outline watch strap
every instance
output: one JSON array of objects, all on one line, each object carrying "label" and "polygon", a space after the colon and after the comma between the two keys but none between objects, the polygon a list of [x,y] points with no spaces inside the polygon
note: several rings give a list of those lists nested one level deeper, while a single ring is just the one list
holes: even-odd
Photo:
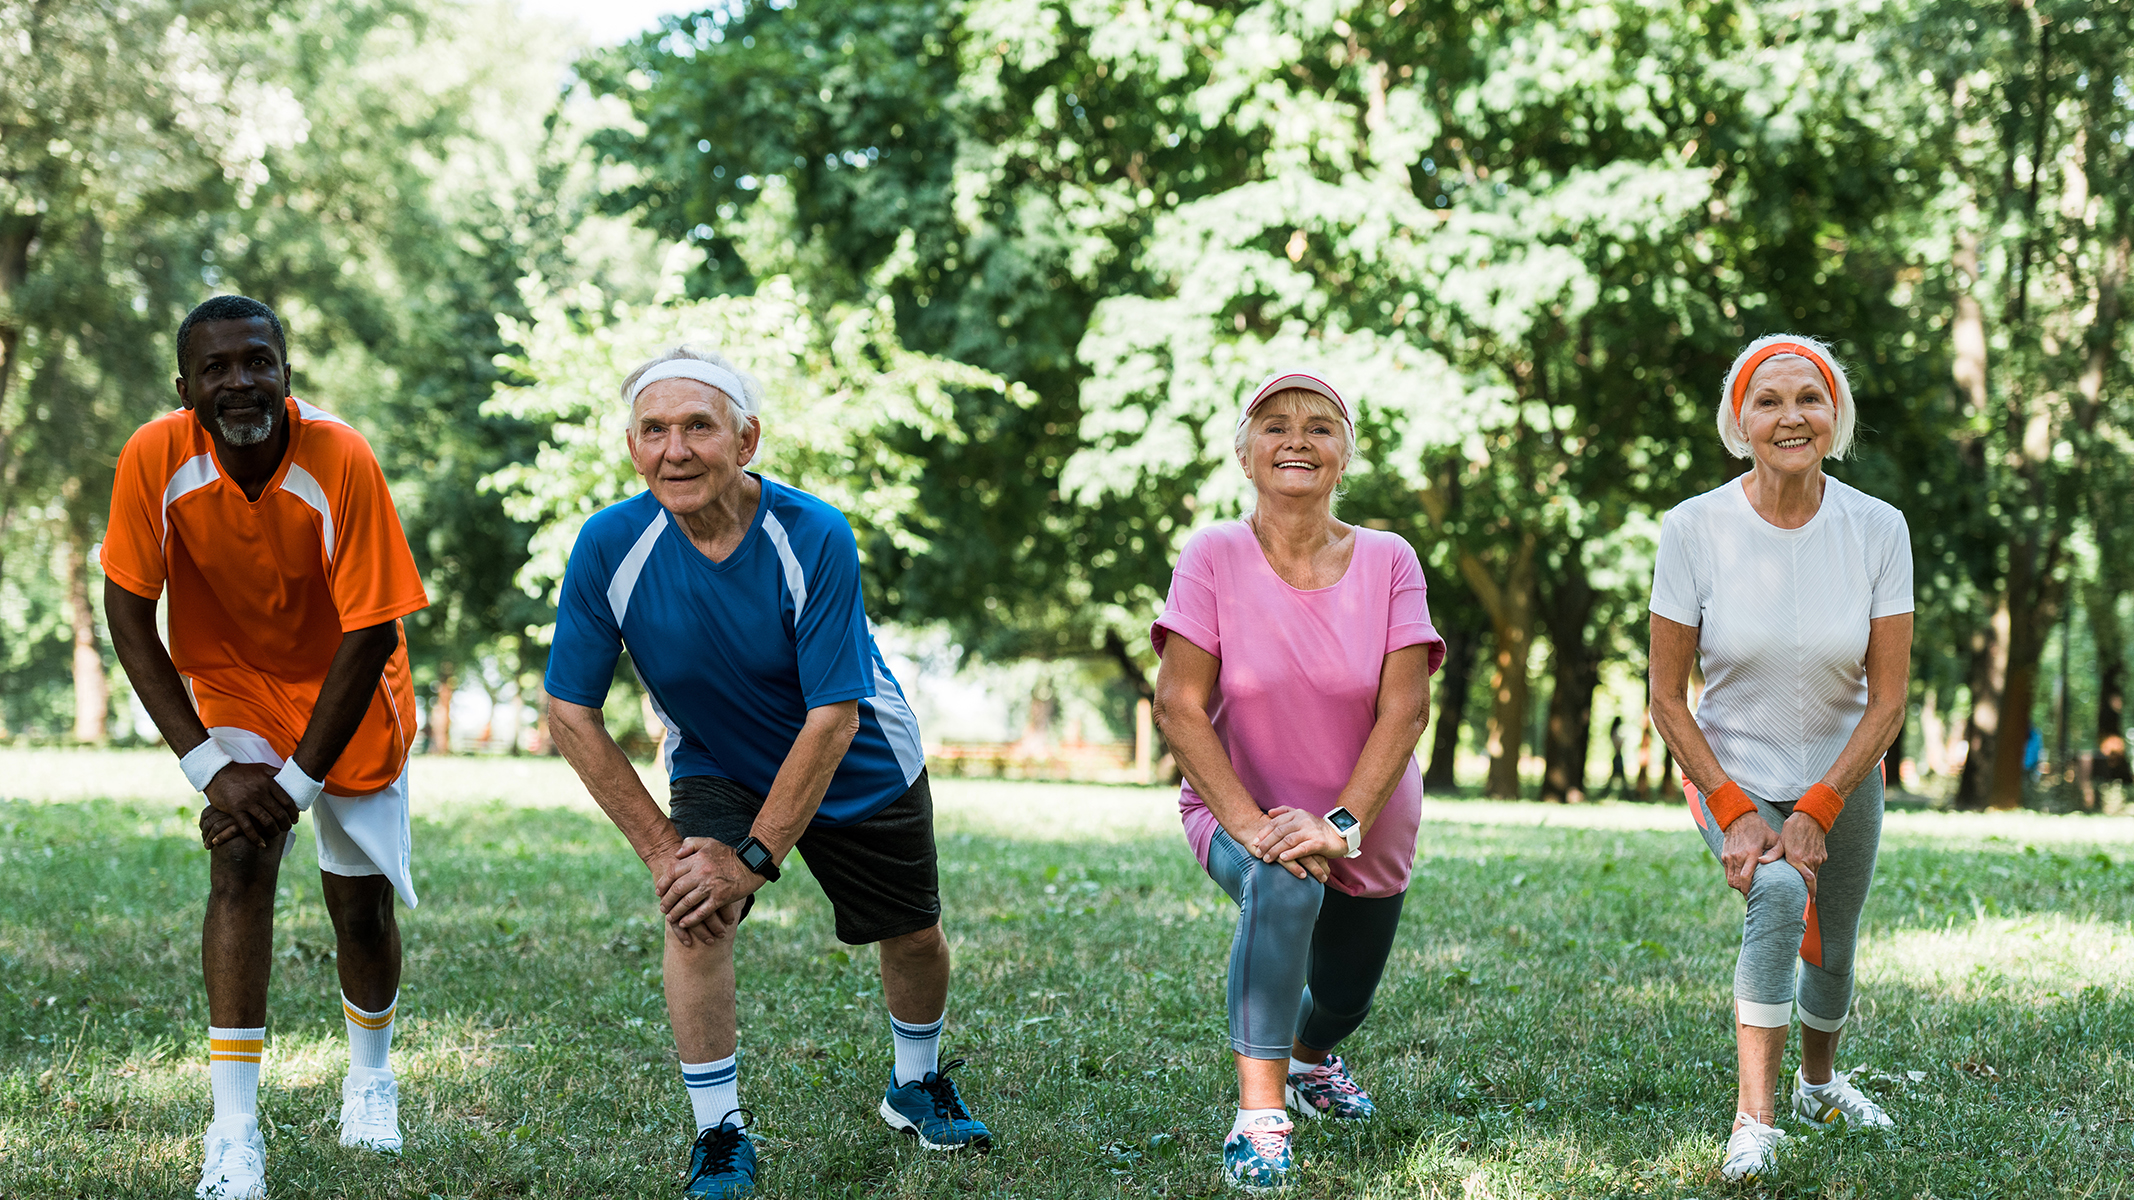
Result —
[{"label": "watch strap", "polygon": [[1344,806],[1338,806],[1335,810],[1348,816],[1351,823],[1345,830],[1335,826],[1343,837],[1349,848],[1343,858],[1352,859],[1359,857],[1361,852],[1362,827],[1359,819]]}]

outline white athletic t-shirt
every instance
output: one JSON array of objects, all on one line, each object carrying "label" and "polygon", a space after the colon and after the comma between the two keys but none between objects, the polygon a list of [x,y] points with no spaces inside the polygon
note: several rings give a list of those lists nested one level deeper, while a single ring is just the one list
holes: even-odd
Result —
[{"label": "white athletic t-shirt", "polygon": [[1728,777],[1756,797],[1775,803],[1793,803],[1828,772],[1864,714],[1868,699],[1865,658],[1870,620],[1913,611],[1913,568],[1907,523],[1898,509],[1828,476],[1817,514],[1796,531],[1777,528],[1755,512],[1739,479],[1680,503],[1664,517],[1649,610],[1665,619],[1700,629],[1699,648],[1706,685],[1695,718]]}]

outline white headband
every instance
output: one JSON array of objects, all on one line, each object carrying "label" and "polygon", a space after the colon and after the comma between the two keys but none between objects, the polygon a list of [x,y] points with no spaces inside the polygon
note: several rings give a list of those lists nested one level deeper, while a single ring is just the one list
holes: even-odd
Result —
[{"label": "white headband", "polygon": [[748,416],[758,416],[756,409],[749,399],[739,377],[732,372],[709,362],[687,358],[663,361],[647,369],[630,389],[627,399],[633,406],[642,392],[653,383],[674,379],[688,379],[708,385],[724,393]]}]

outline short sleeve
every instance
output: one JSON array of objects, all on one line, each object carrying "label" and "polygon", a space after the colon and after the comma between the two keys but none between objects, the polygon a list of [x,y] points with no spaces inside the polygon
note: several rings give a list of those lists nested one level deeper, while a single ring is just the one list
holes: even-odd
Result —
[{"label": "short sleeve", "polygon": [[1914,569],[1908,523],[1900,510],[1890,508],[1880,530],[1880,543],[1876,549],[1869,614],[1870,620],[1915,611],[1913,591]]},{"label": "short sleeve", "polygon": [[556,624],[543,684],[549,696],[589,708],[600,708],[605,702],[623,646],[621,636],[606,594],[611,573],[601,560],[594,521],[589,521],[572,548],[559,594]]},{"label": "short sleeve", "polygon": [[163,549],[165,533],[161,500],[161,485],[151,478],[151,468],[142,442],[151,433],[146,429],[129,439],[121,453],[114,482],[110,512],[100,558],[106,577],[134,594],[151,599],[159,598],[168,575]]},{"label": "short sleeve", "polygon": [[343,632],[376,626],[425,608],[429,601],[380,467],[366,445],[351,453],[342,473],[342,494],[334,508],[335,525],[329,584]]},{"label": "short sleeve", "polygon": [[871,643],[861,590],[856,540],[840,514],[826,514],[814,556],[804,575],[805,592],[795,617],[795,645],[802,697],[806,707],[813,708],[876,695]]},{"label": "short sleeve", "polygon": [[1216,599],[1212,537],[1205,532],[1188,540],[1175,567],[1164,610],[1151,627],[1152,646],[1160,659],[1169,633],[1176,633],[1214,657],[1221,658],[1219,614]]},{"label": "short sleeve", "polygon": [[1391,591],[1385,649],[1386,654],[1414,645],[1429,645],[1428,673],[1435,674],[1446,655],[1445,643],[1431,622],[1427,602],[1427,584],[1418,558],[1412,546],[1404,539],[1399,539],[1391,573]]},{"label": "short sleeve", "polygon": [[1693,628],[1701,626],[1703,609],[1711,581],[1702,577],[1690,528],[1693,520],[1685,514],[1683,506],[1679,506],[1664,516],[1654,570],[1654,579],[1649,607],[1651,612],[1675,623]]}]

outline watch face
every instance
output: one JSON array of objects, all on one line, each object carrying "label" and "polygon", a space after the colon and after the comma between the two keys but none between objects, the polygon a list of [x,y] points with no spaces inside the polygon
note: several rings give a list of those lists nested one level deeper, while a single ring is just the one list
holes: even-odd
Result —
[{"label": "watch face", "polygon": [[769,863],[770,857],[768,850],[759,845],[749,845],[741,856],[743,865],[753,872],[761,874],[761,868]]},{"label": "watch face", "polygon": [[1326,818],[1339,830],[1345,833],[1357,824],[1357,819],[1344,809],[1338,809]]}]

